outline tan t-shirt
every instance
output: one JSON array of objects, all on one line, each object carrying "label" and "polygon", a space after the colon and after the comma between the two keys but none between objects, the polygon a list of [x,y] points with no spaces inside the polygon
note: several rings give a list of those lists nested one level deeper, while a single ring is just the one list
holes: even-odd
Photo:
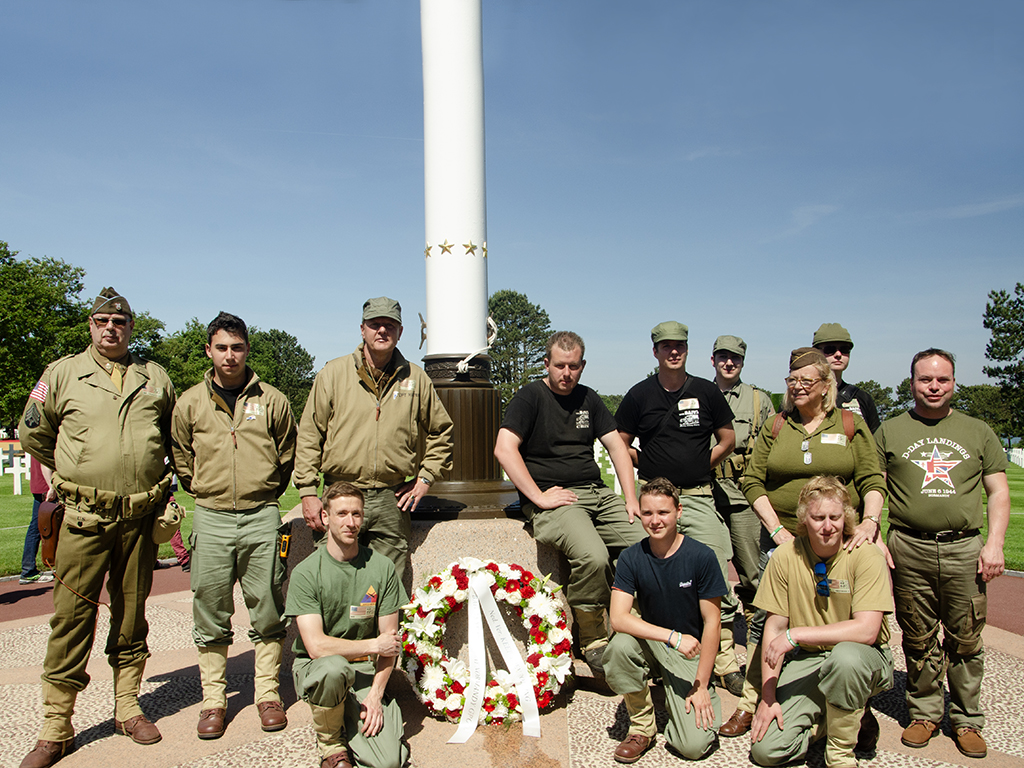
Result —
[{"label": "tan t-shirt", "polygon": [[[827,562],[830,596],[817,595],[814,564],[821,561],[811,548],[809,541],[805,535],[779,546],[769,561],[754,601],[757,607],[788,618],[790,627],[824,626],[852,619],[854,613],[862,611],[880,611],[890,614],[893,610],[893,600],[887,564],[880,550],[872,545],[862,545],[850,553],[843,548]],[[882,645],[889,641],[888,623],[883,621],[876,645]],[[802,647],[808,650],[831,650],[831,645]]]}]

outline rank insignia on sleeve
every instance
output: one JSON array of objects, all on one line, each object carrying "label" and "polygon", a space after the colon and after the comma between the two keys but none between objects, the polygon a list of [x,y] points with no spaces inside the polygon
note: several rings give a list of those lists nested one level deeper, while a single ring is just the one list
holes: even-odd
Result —
[{"label": "rank insignia on sleeve", "polygon": [[33,429],[38,427],[41,422],[41,417],[35,402],[31,402],[25,413],[24,418],[26,426]]}]

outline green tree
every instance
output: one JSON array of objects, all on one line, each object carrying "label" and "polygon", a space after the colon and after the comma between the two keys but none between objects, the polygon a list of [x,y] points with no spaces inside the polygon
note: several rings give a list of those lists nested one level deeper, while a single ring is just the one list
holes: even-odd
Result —
[{"label": "green tree", "polygon": [[251,327],[249,332],[250,348],[249,365],[263,380],[280,390],[288,398],[295,417],[300,419],[314,379],[314,357],[299,344],[296,337],[278,329],[264,331]]},{"label": "green tree", "polygon": [[165,323],[143,311],[135,314],[133,330],[129,347],[130,351],[146,359],[154,360],[153,351],[154,347],[158,346],[162,340],[162,334],[165,329]]},{"label": "green tree", "polygon": [[1004,401],[1001,387],[989,384],[957,386],[951,403],[952,407],[963,412],[968,415],[986,422],[1005,443],[1008,449],[1012,435],[1010,429],[1010,411]]},{"label": "green tree", "polygon": [[523,385],[544,375],[543,362],[547,340],[552,333],[548,313],[538,305],[532,304],[526,295],[512,290],[501,290],[491,295],[488,304],[489,313],[497,327],[497,334],[489,352],[491,360],[491,378],[501,396],[503,409],[512,397]]},{"label": "green tree", "polygon": [[616,412],[623,399],[624,395],[606,395],[598,393],[607,408],[613,416]]},{"label": "green tree", "polygon": [[983,318],[983,325],[992,335],[986,347],[986,358],[990,361],[1003,364],[983,367],[984,373],[998,381],[1002,392],[1003,401],[1008,411],[1007,434],[1014,437],[1024,437],[1024,284],[1017,282],[1012,295],[1002,290],[990,291]]},{"label": "green tree", "polygon": [[875,403],[879,418],[882,421],[897,415],[899,411],[893,398],[893,389],[890,387],[884,387],[874,380],[868,380],[866,381],[858,382],[854,385],[867,392],[871,396]]},{"label": "green tree", "polygon": [[206,324],[201,323],[198,318],[193,317],[184,328],[158,340],[151,348],[152,360],[165,368],[175,388],[179,395],[195,384],[201,381],[206,371],[210,366],[210,362],[205,353],[205,346],[207,342]]},{"label": "green tree", "polygon": [[11,435],[20,419],[27,397],[47,364],[65,355],[79,352],[88,346],[87,307],[80,297],[85,273],[83,269],[49,257],[17,259],[18,251],[11,251],[6,242],[0,241],[0,364],[0,423]]},{"label": "green tree", "polygon": [[914,407],[914,402],[911,379],[909,376],[904,378],[896,388],[894,399],[895,415],[910,410]]}]

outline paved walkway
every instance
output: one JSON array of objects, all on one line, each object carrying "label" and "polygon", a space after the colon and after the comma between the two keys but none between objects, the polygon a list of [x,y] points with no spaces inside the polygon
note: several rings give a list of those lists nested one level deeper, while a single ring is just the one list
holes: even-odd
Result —
[{"label": "paved walkway", "polygon": [[[248,617],[236,593],[235,642],[229,661],[229,727],[223,739],[200,742],[194,733],[201,697],[195,651],[191,639],[191,598],[187,576],[176,567],[158,571],[148,610],[152,653],[143,687],[142,704],[165,736],[159,744],[143,747],[113,733],[110,675],[100,642],[88,667],[94,681],[79,698],[75,716],[78,750],[60,763],[69,768],[140,764],[150,768],[185,766],[193,768],[228,768],[234,766],[317,766],[308,706],[296,701],[288,679],[281,684],[290,723],[285,731],[270,735],[260,731],[252,699],[253,646],[245,639]],[[518,727],[482,727],[466,745],[446,745],[455,727],[429,718],[402,676],[396,675],[389,689],[401,701],[414,764],[418,768],[510,766],[591,768],[614,766],[611,751],[625,733],[627,718],[618,698],[581,687],[561,699],[558,706],[542,717],[542,739],[525,738]],[[939,768],[946,765],[1004,767],[1024,765],[1024,730],[1019,725],[1024,674],[1024,577],[1007,575],[993,583],[990,592],[985,685],[983,689],[989,756],[983,763],[962,757],[953,745],[948,728],[924,750],[906,749],[898,739],[906,718],[902,697],[905,678],[897,628],[894,646],[899,670],[895,689],[875,699],[883,730],[877,756],[861,765]],[[19,586],[16,580],[0,583],[0,703],[8,720],[0,739],[0,766],[15,768],[34,743],[42,718],[39,681],[51,607],[49,586]],[[712,768],[750,765],[748,738],[723,739],[720,748],[700,765]],[[660,735],[657,744],[638,764],[649,768],[682,764],[666,750]],[[821,745],[811,752],[807,765],[818,768],[824,764]],[[726,718],[735,706],[735,698],[723,692],[723,711]],[[665,713],[660,711],[658,724],[664,726]]]}]

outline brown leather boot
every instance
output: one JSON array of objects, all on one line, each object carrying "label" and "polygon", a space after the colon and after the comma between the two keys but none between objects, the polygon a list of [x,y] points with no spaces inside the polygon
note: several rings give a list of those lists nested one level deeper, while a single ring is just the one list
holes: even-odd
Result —
[{"label": "brown leather boot", "polygon": [[212,708],[202,710],[200,714],[200,718],[197,725],[197,735],[199,739],[208,740],[220,738],[225,733],[225,728],[226,710],[222,708]]},{"label": "brown leather boot", "polygon": [[74,749],[74,738],[63,741],[57,741],[39,740],[33,750],[28,753],[20,764],[20,768],[46,768],[53,765]]},{"label": "brown leather boot", "polygon": [[162,737],[156,726],[144,714],[135,716],[123,722],[116,719],[114,720],[116,732],[130,737],[136,743],[143,745],[158,743]]}]

